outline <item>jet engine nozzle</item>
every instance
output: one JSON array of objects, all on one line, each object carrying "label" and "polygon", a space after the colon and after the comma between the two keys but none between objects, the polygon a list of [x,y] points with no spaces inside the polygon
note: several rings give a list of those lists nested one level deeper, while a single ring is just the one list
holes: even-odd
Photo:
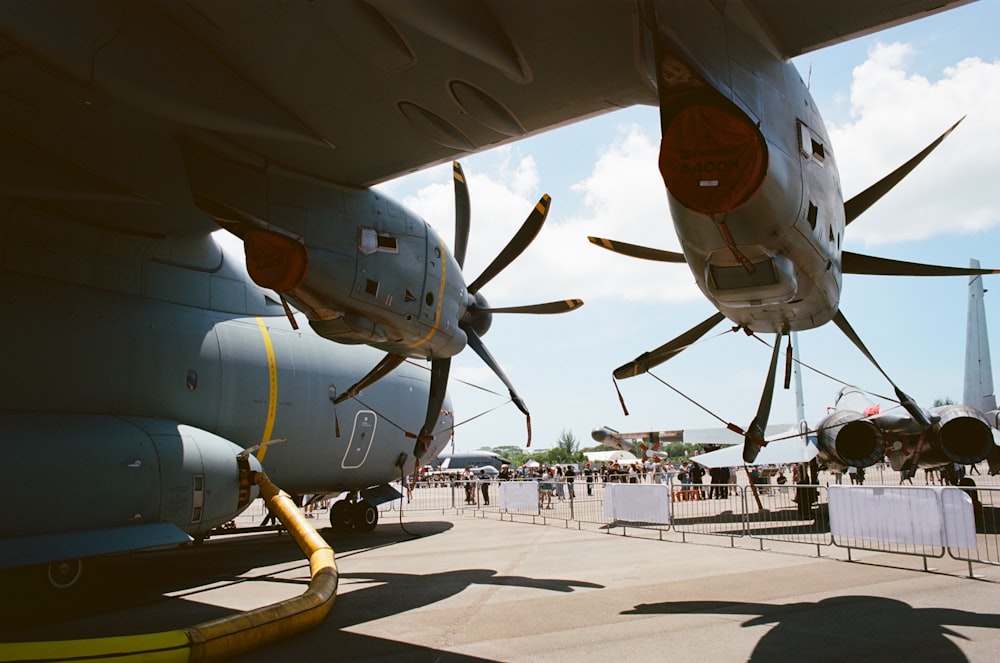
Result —
[{"label": "jet engine nozzle", "polygon": [[842,465],[862,468],[870,466],[884,457],[886,445],[882,431],[870,421],[865,420],[860,413],[845,410],[836,412],[823,422],[819,435],[819,447],[827,457]]},{"label": "jet engine nozzle", "polygon": [[987,458],[995,446],[993,435],[986,418],[975,409],[964,405],[945,405],[934,412],[940,419],[938,438],[940,450],[946,458],[952,462],[964,465],[976,463]]}]

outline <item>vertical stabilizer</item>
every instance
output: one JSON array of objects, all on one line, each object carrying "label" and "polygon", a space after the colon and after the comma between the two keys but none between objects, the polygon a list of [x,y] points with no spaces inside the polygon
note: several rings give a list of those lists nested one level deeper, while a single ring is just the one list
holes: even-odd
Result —
[{"label": "vertical stabilizer", "polygon": [[[965,379],[963,403],[985,413],[998,409],[994,390],[989,345],[985,315],[984,292],[982,275],[970,276],[967,322]],[[980,264],[978,260],[970,259],[970,266],[977,269]]]}]

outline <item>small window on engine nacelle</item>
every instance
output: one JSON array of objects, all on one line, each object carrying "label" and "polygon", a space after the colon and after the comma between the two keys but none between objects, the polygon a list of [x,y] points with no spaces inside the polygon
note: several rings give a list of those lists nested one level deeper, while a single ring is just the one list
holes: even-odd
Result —
[{"label": "small window on engine nacelle", "polygon": [[370,254],[378,252],[398,253],[397,239],[393,236],[379,233],[375,229],[362,227],[358,232],[358,247],[360,252],[364,254]]},{"label": "small window on engine nacelle", "polygon": [[825,145],[821,137],[811,130],[806,124],[799,120],[798,123],[799,132],[798,139],[800,152],[803,158],[813,161],[822,166],[826,160]]}]

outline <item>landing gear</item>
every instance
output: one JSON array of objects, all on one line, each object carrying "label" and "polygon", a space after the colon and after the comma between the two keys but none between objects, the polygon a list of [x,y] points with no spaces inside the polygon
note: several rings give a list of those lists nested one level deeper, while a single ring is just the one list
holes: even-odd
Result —
[{"label": "landing gear", "polygon": [[346,531],[352,528],[353,521],[351,504],[346,500],[338,500],[332,506],[329,512],[330,522],[334,531]]},{"label": "landing gear", "polygon": [[57,590],[68,590],[78,583],[83,574],[83,559],[72,559],[49,563],[47,567],[47,578],[51,587]]},{"label": "landing gear", "polygon": [[365,532],[372,531],[378,523],[379,515],[377,508],[369,502],[365,500],[354,502],[344,498],[334,503],[330,510],[330,522],[333,529],[340,532],[347,531],[353,528]]},{"label": "landing gear", "polygon": [[365,500],[362,500],[353,505],[353,521],[354,525],[358,530],[366,532],[371,531],[375,528],[378,522],[379,514],[377,508]]}]

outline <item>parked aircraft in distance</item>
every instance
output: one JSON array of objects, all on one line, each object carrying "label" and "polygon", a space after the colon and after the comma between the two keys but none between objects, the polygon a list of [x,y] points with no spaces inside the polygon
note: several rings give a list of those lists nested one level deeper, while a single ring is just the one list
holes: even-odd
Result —
[{"label": "parked aircraft in distance", "polygon": [[[946,404],[934,407],[924,414],[926,419],[937,421],[935,426],[925,426],[898,407],[885,410],[857,387],[845,386],[838,393],[830,413],[810,430],[811,442],[805,442],[805,436],[781,436],[769,444],[753,464],[781,464],[806,461],[817,455],[822,465],[843,471],[850,467],[864,468],[886,459],[896,471],[943,466],[953,468],[954,464],[967,465],[988,459],[991,475],[1000,471],[1000,433],[997,429],[999,416],[993,386],[991,362],[985,316],[984,293],[981,276],[973,275],[969,281],[964,395],[962,404]],[[742,463],[732,448],[718,450],[695,457],[698,462],[710,466],[733,466]],[[980,262],[972,260],[969,267],[977,268]]]},{"label": "parked aircraft in distance", "polygon": [[[258,449],[259,460],[278,485],[292,492],[327,492],[376,485],[441,448],[453,423],[445,393],[450,357],[469,343],[508,387],[518,408],[527,409],[480,341],[493,312],[562,312],[579,304],[574,300],[535,307],[490,308],[479,290],[527,246],[549,204],[545,198],[507,248],[470,284],[462,276],[469,213],[463,176],[456,171],[456,245],[452,256],[424,221],[370,187],[394,177],[593,115],[638,103],[660,106],[664,132],[660,162],[687,262],[720,313],[626,371],[644,371],[726,316],[749,329],[783,334],[833,320],[850,331],[838,307],[841,273],[940,273],[841,252],[843,228],[901,178],[916,160],[844,205],[826,131],[789,57],[964,3],[938,0],[877,0],[818,9],[816,3],[594,0],[568,18],[565,2],[230,2],[14,0],[0,5],[0,280],[9,315],[2,331],[7,351],[0,417],[4,424],[5,486],[17,500],[0,517],[4,558],[14,564],[63,560],[194,536],[233,516],[250,496],[245,478],[256,462],[241,450],[284,437],[287,443]],[[770,376],[745,444],[751,456],[765,432],[778,343]],[[368,527],[373,511],[356,498],[336,512]],[[243,240],[235,255],[215,233],[222,226]],[[400,359],[417,356],[431,359],[431,377]],[[913,417],[927,415],[898,391]],[[328,339],[382,349],[344,348]]]},{"label": "parked aircraft in distance", "polygon": [[[723,445],[722,449],[690,457],[700,460],[703,465],[711,467],[733,467],[743,464],[742,449],[735,446],[744,444],[743,435],[737,432],[739,428],[732,423],[724,427],[653,432],[619,433],[607,427],[594,428],[592,438],[602,444],[630,450],[634,441],[638,441],[649,449],[657,449],[660,442],[680,442],[690,445],[702,444],[714,446]],[[770,424],[763,433],[768,441],[752,464],[807,462],[817,455],[817,440],[815,435],[809,433],[805,415],[805,406],[796,334],[792,332],[790,341],[793,349],[793,363],[792,368],[795,387],[797,424]]]}]

